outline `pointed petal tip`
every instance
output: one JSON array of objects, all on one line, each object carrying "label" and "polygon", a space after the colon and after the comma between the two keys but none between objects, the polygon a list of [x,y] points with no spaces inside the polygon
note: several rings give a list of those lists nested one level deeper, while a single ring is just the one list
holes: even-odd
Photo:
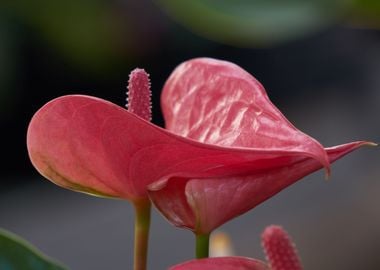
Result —
[{"label": "pointed petal tip", "polygon": [[[324,173],[324,177],[326,181],[330,179],[331,173],[331,164],[329,161],[327,167],[324,163],[324,170],[325,168]],[[328,156],[327,157],[328,159]]]},{"label": "pointed petal tip", "polygon": [[377,144],[379,143],[377,143],[370,141],[358,141],[356,142],[357,146],[357,147],[366,146],[374,147],[379,145]]},{"label": "pointed petal tip", "polygon": [[325,172],[325,178],[326,180],[330,177],[331,173],[331,164],[327,153],[324,149],[324,154],[323,158],[319,159],[319,161],[323,167]]},{"label": "pointed petal tip", "polygon": [[[363,146],[375,147],[379,145],[378,144],[374,142],[368,141],[356,141],[354,142],[348,143],[341,145],[329,148],[326,148],[330,161],[330,163],[332,163],[343,156]],[[325,180],[329,180],[331,175],[331,171],[330,170],[326,170],[325,176]],[[341,154],[336,157],[333,157],[334,151],[335,150],[341,151]]]},{"label": "pointed petal tip", "polygon": [[331,175],[331,168],[329,163],[328,167],[325,167],[325,180],[329,180],[329,179]]},{"label": "pointed petal tip", "polygon": [[363,144],[361,145],[374,147],[378,146],[378,143],[372,142],[363,142]]}]

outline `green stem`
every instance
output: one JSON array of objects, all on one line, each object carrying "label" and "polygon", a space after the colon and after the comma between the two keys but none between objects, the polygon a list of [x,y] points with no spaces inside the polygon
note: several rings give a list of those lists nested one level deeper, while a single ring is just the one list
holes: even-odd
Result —
[{"label": "green stem", "polygon": [[149,200],[142,200],[134,203],[135,211],[135,228],[134,251],[134,270],[146,270],[147,266],[148,242],[149,238],[150,218],[151,208],[151,204]]},{"label": "green stem", "polygon": [[209,240],[210,234],[197,234],[196,237],[196,258],[198,259],[205,258],[209,257]]}]

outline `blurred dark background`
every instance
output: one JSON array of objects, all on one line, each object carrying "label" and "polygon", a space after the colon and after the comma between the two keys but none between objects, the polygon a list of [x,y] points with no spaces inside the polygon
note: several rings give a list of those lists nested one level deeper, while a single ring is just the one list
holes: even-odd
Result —
[{"label": "blurred dark background", "polygon": [[[3,150],[0,192],[0,226],[21,235],[48,255],[57,258],[73,269],[130,269],[132,256],[132,209],[127,202],[107,200],[63,190],[42,178],[32,166],[28,158],[25,141],[27,126],[34,112],[51,99],[61,95],[77,93],[97,96],[124,106],[129,72],[136,67],[144,68],[150,75],[153,93],[153,123],[164,126],[159,104],[160,91],[167,77],[178,64],[193,57],[207,56],[234,62],[255,76],[265,87],[271,99],[295,125],[327,146],[363,139],[379,142],[380,66],[380,2],[376,0],[241,1],[99,0],[34,0],[3,0],[0,4],[0,102]],[[325,182],[322,171],[309,176],[242,217],[228,223],[221,228],[230,234],[234,243],[236,254],[264,259],[260,246],[259,236],[264,227],[272,223],[281,224],[292,234],[297,243],[306,269],[346,269],[380,270],[379,252],[380,248],[380,183],[379,152],[377,148],[364,148],[333,164],[331,180]],[[150,269],[165,269],[170,265],[192,258],[192,236],[190,232],[172,228],[155,212],[153,220]]]}]

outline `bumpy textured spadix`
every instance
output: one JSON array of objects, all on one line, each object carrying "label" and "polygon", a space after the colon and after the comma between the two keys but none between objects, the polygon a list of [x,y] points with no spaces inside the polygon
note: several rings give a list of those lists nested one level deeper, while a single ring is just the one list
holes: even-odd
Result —
[{"label": "bumpy textured spadix", "polygon": [[188,228],[197,233],[207,233],[227,221],[247,211],[308,174],[323,167],[328,170],[330,163],[366,143],[356,142],[325,149],[315,140],[295,128],[268,99],[264,89],[258,81],[240,67],[228,62],[205,58],[188,60],[176,68],[166,83],[161,97],[167,130],[142,119],[124,108],[96,97],[73,95],[59,97],[45,104],[33,117],[28,128],[27,142],[30,159],[40,173],[58,185],[74,190],[97,195],[122,198],[132,200],[146,199],[149,195],[157,207],[174,225]]},{"label": "bumpy textured spadix", "polygon": [[151,94],[149,76],[144,69],[135,68],[130,74],[128,86],[127,99],[127,105],[128,111],[150,122],[152,117],[151,112]]},{"label": "bumpy textured spadix", "polygon": [[262,244],[266,254],[267,259],[269,262],[271,270],[303,270],[295,245],[292,241],[290,237],[287,233],[281,226],[276,225],[272,225],[267,227],[264,231],[262,235]]}]

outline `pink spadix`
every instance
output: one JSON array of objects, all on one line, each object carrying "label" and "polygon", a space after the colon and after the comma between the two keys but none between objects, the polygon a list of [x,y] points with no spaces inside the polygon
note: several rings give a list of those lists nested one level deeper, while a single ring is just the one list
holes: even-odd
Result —
[{"label": "pink spadix", "polygon": [[271,270],[303,270],[295,245],[287,233],[281,226],[276,225],[272,225],[267,227],[264,231],[262,235],[262,245],[265,251],[267,259],[270,265]]},{"label": "pink spadix", "polygon": [[150,87],[149,74],[143,69],[136,68],[130,73],[128,85],[127,100],[127,105],[128,111],[150,122],[152,118],[151,107],[151,92]]}]

